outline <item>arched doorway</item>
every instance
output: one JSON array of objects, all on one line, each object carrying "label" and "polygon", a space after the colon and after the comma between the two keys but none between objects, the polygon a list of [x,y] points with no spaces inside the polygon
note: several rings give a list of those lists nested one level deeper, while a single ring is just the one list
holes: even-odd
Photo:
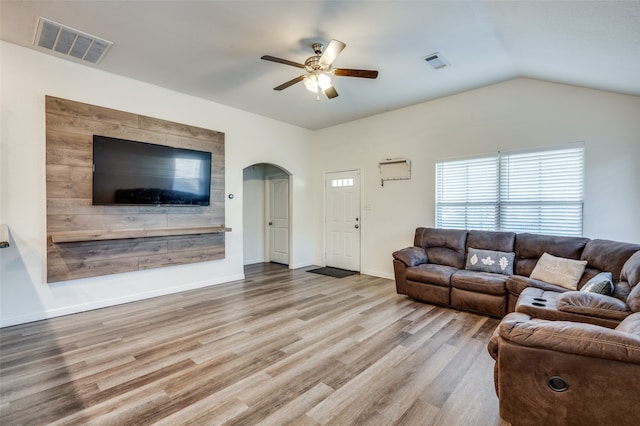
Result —
[{"label": "arched doorway", "polygon": [[243,253],[244,265],[266,262],[275,262],[291,266],[291,220],[290,185],[291,175],[287,171],[276,165],[260,163],[246,167],[243,171]]}]

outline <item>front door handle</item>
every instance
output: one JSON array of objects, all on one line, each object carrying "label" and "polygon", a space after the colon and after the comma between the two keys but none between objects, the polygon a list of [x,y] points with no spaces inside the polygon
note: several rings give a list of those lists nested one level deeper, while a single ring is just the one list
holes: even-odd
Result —
[{"label": "front door handle", "polygon": [[359,225],[357,223],[355,226],[355,229],[359,229]]}]

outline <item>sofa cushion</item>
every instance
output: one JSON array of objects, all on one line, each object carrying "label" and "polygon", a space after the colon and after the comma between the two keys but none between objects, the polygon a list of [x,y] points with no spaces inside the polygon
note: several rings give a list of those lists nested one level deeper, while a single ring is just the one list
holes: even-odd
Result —
[{"label": "sofa cushion", "polygon": [[465,246],[467,235],[467,230],[424,228],[417,228],[414,243],[415,246],[424,248],[430,263],[454,267],[460,269],[464,269],[465,257]]},{"label": "sofa cushion", "polygon": [[542,290],[547,291],[563,292],[568,291],[566,288],[541,281],[518,275],[513,275],[507,278],[506,287],[508,292],[514,295],[519,295],[527,288],[537,288]]},{"label": "sofa cushion", "polygon": [[514,252],[515,238],[516,234],[512,232],[494,231],[470,230],[468,233],[466,243],[467,250],[471,247],[476,248],[506,252]]},{"label": "sofa cushion", "polygon": [[441,286],[450,287],[450,278],[458,269],[453,267],[428,263],[430,264],[423,264],[413,267],[407,268],[406,275],[407,280],[431,284]]},{"label": "sofa cushion", "polygon": [[599,239],[595,239],[587,242],[580,259],[588,261],[589,267],[603,271],[612,273],[614,282],[619,281],[622,268],[625,263],[633,254],[640,250],[640,245],[636,244],[625,243]]},{"label": "sofa cushion", "polygon": [[615,328],[620,322],[620,318],[615,314],[614,318],[604,317],[599,317],[590,315],[586,312],[576,312],[562,311],[558,309],[558,298],[567,292],[562,293],[529,287],[520,294],[515,307],[515,311],[529,315],[535,318],[558,321],[569,321],[589,323],[610,328]]},{"label": "sofa cushion", "polygon": [[506,252],[490,250],[485,250],[468,247],[467,259],[465,269],[473,271],[489,272],[509,275],[513,275],[513,269],[515,254]]},{"label": "sofa cushion", "polygon": [[522,321],[521,317],[505,317],[498,326],[498,334],[502,338],[523,346],[545,349],[552,351],[581,355],[592,358],[600,358],[640,364],[640,336],[623,333],[595,325],[568,321],[549,321],[538,319]]},{"label": "sofa cushion", "polygon": [[484,293],[476,291],[472,291],[451,287],[450,297],[451,305],[456,307],[462,309],[485,314],[496,317],[503,317],[506,313],[506,299],[503,294],[501,295],[496,295]]},{"label": "sofa cushion", "polygon": [[529,277],[540,256],[545,252],[555,256],[571,259],[580,259],[581,254],[589,239],[580,237],[570,237],[542,235],[526,233],[516,234],[515,247],[516,259],[515,274]]},{"label": "sofa cushion", "polygon": [[616,328],[616,330],[631,334],[635,334],[636,336],[640,336],[640,312],[630,315],[623,320]]},{"label": "sofa cushion", "polygon": [[577,285],[584,271],[587,261],[582,261],[553,256],[545,252],[540,258],[530,276],[530,278],[546,282],[564,287],[573,290],[577,289]]},{"label": "sofa cushion", "polygon": [[626,302],[630,308],[633,312],[640,312],[640,285],[637,285],[633,287],[633,288],[630,292],[626,300]]},{"label": "sofa cushion", "polygon": [[504,295],[506,292],[505,284],[508,277],[501,274],[486,273],[466,270],[460,270],[451,275],[451,286],[460,289],[481,293],[497,295]]},{"label": "sofa cushion", "polygon": [[568,312],[602,318],[622,320],[628,316],[631,312],[625,303],[616,298],[594,293],[588,293],[576,291],[570,291],[558,295],[556,302],[558,311]]},{"label": "sofa cushion", "polygon": [[621,322],[616,328],[617,331],[633,334],[640,336],[640,313],[635,313],[630,315]]},{"label": "sofa cushion", "polygon": [[624,264],[622,268],[620,277],[621,281],[625,281],[628,282],[630,287],[636,287],[640,282],[640,250],[632,255]]},{"label": "sofa cushion", "polygon": [[609,296],[613,294],[614,286],[612,280],[612,272],[602,272],[593,277],[579,290],[583,292],[588,292],[602,294]]}]

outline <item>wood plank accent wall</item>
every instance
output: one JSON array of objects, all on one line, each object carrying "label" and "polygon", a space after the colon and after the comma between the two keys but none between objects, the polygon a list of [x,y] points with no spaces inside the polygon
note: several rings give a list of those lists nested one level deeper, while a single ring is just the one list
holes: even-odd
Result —
[{"label": "wood plank accent wall", "polygon": [[[105,232],[125,230],[191,227],[224,227],[225,219],[224,202],[225,172],[224,133],[58,98],[46,96],[46,186],[47,208],[47,282],[51,282],[220,259],[225,257],[225,232],[208,234],[168,236],[64,243],[54,244],[50,235],[58,232],[91,231]],[[212,155],[211,200],[210,206],[161,206],[92,206],[92,143],[94,134],[176,147],[210,151]]]}]

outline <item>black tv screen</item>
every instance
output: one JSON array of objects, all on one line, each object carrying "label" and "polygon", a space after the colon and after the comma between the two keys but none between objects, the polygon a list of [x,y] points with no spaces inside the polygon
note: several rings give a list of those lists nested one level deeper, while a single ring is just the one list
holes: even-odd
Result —
[{"label": "black tv screen", "polygon": [[208,206],[210,202],[210,192],[212,156],[210,152],[192,150],[94,135],[93,140],[93,205],[163,205]]}]

